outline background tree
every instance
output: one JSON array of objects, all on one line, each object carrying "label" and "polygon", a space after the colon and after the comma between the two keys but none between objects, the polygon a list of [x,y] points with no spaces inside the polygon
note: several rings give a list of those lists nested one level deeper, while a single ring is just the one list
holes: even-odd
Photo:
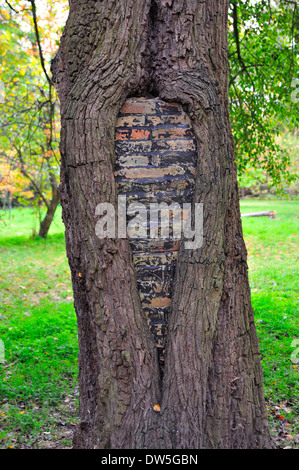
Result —
[{"label": "background tree", "polygon": [[[0,12],[2,19],[0,27],[1,43],[1,78],[4,85],[4,99],[1,105],[0,127],[2,134],[0,144],[1,157],[2,161],[11,166],[12,170],[18,168],[27,180],[27,185],[34,195],[30,202],[46,210],[46,214],[41,217],[40,223],[39,236],[46,237],[57,207],[59,203],[58,183],[59,179],[59,163],[60,159],[58,147],[59,133],[59,108],[56,94],[47,64],[56,49],[56,42],[61,31],[52,31],[53,22],[57,24],[58,11],[54,7],[54,2],[47,2],[42,11],[38,15],[34,1],[6,2],[6,8],[3,4]],[[60,3],[59,14],[63,9],[63,2]]]},{"label": "background tree", "polygon": [[229,83],[230,109],[233,133],[236,146],[236,154],[239,176],[243,175],[246,168],[257,168],[253,177],[262,182],[267,182],[278,189],[282,189],[297,177],[287,170],[291,159],[288,152],[277,143],[276,136],[287,128],[290,132],[298,127],[298,105],[291,100],[293,79],[299,78],[298,67],[298,42],[299,10],[297,1],[283,0],[279,1],[267,0],[231,0],[229,11],[229,25],[228,29],[230,78]]},{"label": "background tree", "polygon": [[[243,239],[238,199],[237,176],[232,136],[229,121],[227,43],[228,2],[224,0],[189,1],[179,0],[140,0],[89,2],[73,0],[70,5],[70,13],[53,67],[61,104],[62,119],[61,150],[61,198],[66,234],[67,252],[71,270],[79,333],[80,397],[81,424],[74,439],[74,447],[93,448],[263,448],[271,446],[263,395],[262,376],[247,273],[246,251]],[[116,191],[114,176],[114,137],[116,118],[127,96],[143,96],[155,95],[166,101],[180,102],[191,118],[198,145],[198,159],[194,202],[204,202],[204,242],[201,249],[194,251],[181,250],[177,269],[175,291],[167,341],[164,377],[160,380],[157,356],[140,305],[128,240],[98,240],[95,234],[95,208],[101,202],[115,203]]]}]

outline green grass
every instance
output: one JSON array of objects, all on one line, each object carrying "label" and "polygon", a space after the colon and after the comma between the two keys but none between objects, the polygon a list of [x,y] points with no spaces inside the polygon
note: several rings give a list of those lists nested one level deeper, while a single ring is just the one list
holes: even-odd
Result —
[{"label": "green grass", "polygon": [[[299,225],[299,202],[290,200],[247,200],[241,201],[241,213],[247,213],[268,210],[276,210],[276,218],[262,217],[242,218],[244,236],[248,252],[249,274],[256,325],[260,343],[265,385],[265,394],[268,404],[270,421],[278,444],[294,445],[298,446],[299,439],[298,432],[299,400],[299,367],[293,360],[299,357],[294,340],[299,339],[299,320],[298,316],[299,306],[298,247]],[[284,436],[290,436],[285,444]]]},{"label": "green grass", "polygon": [[1,303],[0,318],[0,337],[4,343],[5,351],[5,363],[0,366],[1,379],[0,388],[0,435],[1,447],[39,448],[44,447],[67,447],[71,445],[72,430],[78,419],[78,387],[77,380],[78,372],[77,359],[78,351],[76,317],[74,311],[69,269],[65,253],[63,226],[61,220],[61,210],[58,211],[47,241],[32,237],[36,222],[34,211],[27,209],[14,209],[11,221],[2,218],[0,225],[0,299]]},{"label": "green grass", "polygon": [[[13,210],[13,216],[11,220],[0,214],[0,335],[5,347],[5,363],[0,366],[0,444],[2,448],[13,447],[32,448],[55,447],[61,448],[71,446],[71,438],[74,425],[78,422],[78,411],[77,356],[78,352],[76,319],[73,306],[69,267],[66,259],[61,210],[57,214],[47,241],[30,236],[37,228],[34,212],[30,208]],[[265,380],[265,390],[272,432],[279,446],[298,447],[299,383],[298,365],[293,362],[298,356],[293,340],[299,339],[298,306],[299,291],[297,266],[299,225],[299,201],[275,199],[271,200],[241,200],[241,213],[275,209],[277,218],[259,217],[242,219],[244,235],[248,251],[249,272],[255,318],[258,333]]]}]

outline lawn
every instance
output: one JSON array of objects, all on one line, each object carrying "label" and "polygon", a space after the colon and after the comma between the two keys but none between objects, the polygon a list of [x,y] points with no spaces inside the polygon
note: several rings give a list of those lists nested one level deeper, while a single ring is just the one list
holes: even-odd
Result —
[{"label": "lawn", "polygon": [[[74,427],[78,421],[77,340],[76,319],[73,306],[69,267],[66,259],[61,211],[57,213],[47,241],[32,237],[38,227],[32,208],[13,209],[11,221],[6,214],[0,214],[0,338],[3,342],[5,361],[0,366],[0,447],[29,448],[71,448],[71,440]],[[297,259],[299,202],[292,200],[258,200],[248,199],[241,202],[242,213],[266,210],[276,210],[276,218],[261,217],[243,218],[243,229],[248,252],[249,272],[253,304],[265,379],[265,391],[272,433],[278,446],[299,447],[299,365],[295,364],[299,356],[298,277],[296,273]]]},{"label": "lawn", "polygon": [[74,427],[78,420],[78,388],[77,379],[78,373],[77,358],[78,350],[76,324],[70,278],[70,273],[65,253],[63,226],[61,220],[61,210],[57,212],[49,237],[46,241],[31,236],[36,227],[35,213],[30,208],[13,210],[11,221],[2,218],[0,229],[0,300],[1,304],[0,317],[0,338],[4,342],[5,354],[5,362],[0,368],[2,379],[0,385],[0,433],[1,447],[41,448],[54,447],[70,447]]},{"label": "lawn", "polygon": [[265,393],[268,404],[270,422],[278,444],[288,446],[299,446],[299,367],[296,363],[299,359],[299,288],[298,265],[299,209],[299,202],[292,200],[252,200],[248,199],[241,202],[241,213],[248,213],[269,210],[276,210],[275,220],[268,217],[242,218],[243,231],[248,253],[249,274],[256,325],[260,343],[265,383]]}]

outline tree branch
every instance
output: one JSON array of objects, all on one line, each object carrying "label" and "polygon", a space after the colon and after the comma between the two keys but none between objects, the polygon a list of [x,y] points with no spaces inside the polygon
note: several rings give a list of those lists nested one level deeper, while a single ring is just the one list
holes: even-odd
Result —
[{"label": "tree branch", "polygon": [[5,2],[9,7],[11,10],[17,14],[19,14],[19,12],[13,8],[11,4],[6,0],[5,1]]},{"label": "tree branch", "polygon": [[239,32],[238,27],[238,18],[237,5],[235,1],[233,3],[233,27],[235,40],[236,44],[237,52],[238,59],[243,68],[245,69],[246,67],[241,55],[240,44]]},{"label": "tree branch", "polygon": [[48,201],[47,201],[39,187],[31,176],[27,171],[25,168],[23,158],[19,151],[18,153],[18,157],[20,161],[21,165],[21,167],[20,169],[23,175],[30,181],[32,185],[35,189],[43,201],[47,208],[48,210],[49,206]]},{"label": "tree branch", "polygon": [[265,65],[263,64],[251,64],[247,66],[243,65],[245,66],[240,70],[230,79],[229,84],[229,88],[232,85],[236,78],[244,72],[247,72],[247,69],[252,68],[258,67],[262,67]]},{"label": "tree branch", "polygon": [[37,22],[36,11],[36,7],[35,0],[28,0],[31,4],[31,8],[33,19],[37,44],[38,44],[39,54],[41,65],[47,80],[51,89],[52,85],[52,81],[48,74],[47,70],[46,70],[44,58],[41,46],[41,44],[38,26]]},{"label": "tree branch", "polygon": [[[234,34],[236,45],[237,51],[236,49],[238,59],[242,67],[242,69],[238,74],[242,73],[245,71],[252,84],[254,90],[255,88],[254,83],[247,69],[252,65],[250,65],[246,66],[243,59],[241,54],[240,41],[238,25],[238,18],[237,1],[235,0],[233,2],[233,26]],[[234,79],[236,78],[235,76]]]}]

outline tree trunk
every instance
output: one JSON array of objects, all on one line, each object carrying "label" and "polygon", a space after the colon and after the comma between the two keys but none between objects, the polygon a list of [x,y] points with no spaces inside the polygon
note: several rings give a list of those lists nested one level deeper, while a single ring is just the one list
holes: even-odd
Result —
[{"label": "tree trunk", "polygon": [[[271,448],[263,390],[263,381],[248,281],[246,251],[243,239],[239,206],[236,168],[228,107],[227,22],[228,0],[128,0],[120,2],[115,0],[91,1],[71,0],[69,16],[58,53],[53,63],[53,71],[60,97],[62,118],[61,149],[61,200],[66,231],[66,246],[72,277],[79,336],[80,425],[74,437],[74,448]],[[199,250],[180,249],[166,347],[164,376],[160,377],[156,350],[144,317],[138,293],[129,242],[125,239],[98,239],[95,233],[95,209],[101,201],[115,204],[117,193],[114,176],[115,149],[114,142],[116,119],[122,105],[131,96],[149,97],[156,96],[165,101],[180,103],[191,119],[198,150],[194,200],[204,204],[204,243]]]},{"label": "tree trunk", "polygon": [[40,224],[39,235],[41,238],[46,238],[55,214],[57,208],[59,204],[60,200],[59,192],[57,182],[55,175],[51,172],[50,173],[50,178],[52,194],[51,196],[51,200],[47,208],[46,216],[45,217],[41,222]]}]

